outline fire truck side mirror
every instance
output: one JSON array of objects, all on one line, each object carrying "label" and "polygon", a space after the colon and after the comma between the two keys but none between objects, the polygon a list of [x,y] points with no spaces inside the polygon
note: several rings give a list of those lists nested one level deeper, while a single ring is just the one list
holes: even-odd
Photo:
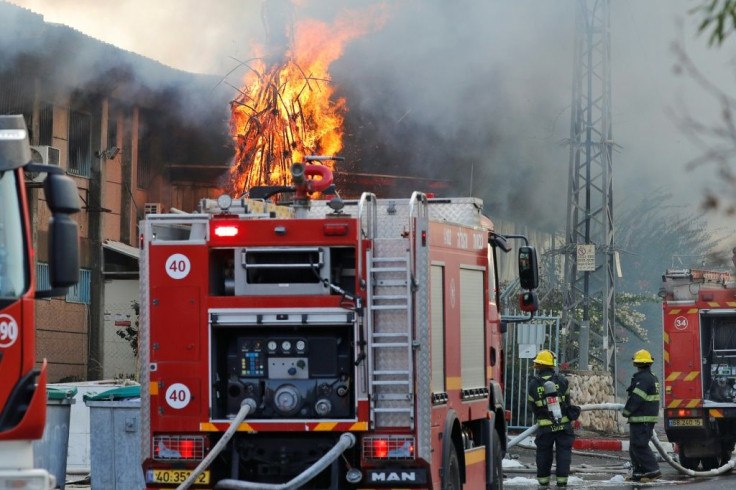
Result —
[{"label": "fire truck side mirror", "polygon": [[48,206],[52,213],[52,217],[49,223],[49,277],[52,288],[66,288],[77,284],[79,277],[79,253],[78,224],[69,216],[80,210],[79,199],[75,182],[66,175],[49,173],[44,184],[44,190]]},{"label": "fire truck side mirror", "polygon": [[538,299],[537,295],[535,291],[529,291],[523,292],[520,296],[520,309],[523,311],[532,312],[536,312],[538,309]]},{"label": "fire truck side mirror", "polygon": [[518,259],[520,287],[527,290],[532,290],[538,288],[538,270],[536,250],[530,246],[520,246],[519,251]]}]

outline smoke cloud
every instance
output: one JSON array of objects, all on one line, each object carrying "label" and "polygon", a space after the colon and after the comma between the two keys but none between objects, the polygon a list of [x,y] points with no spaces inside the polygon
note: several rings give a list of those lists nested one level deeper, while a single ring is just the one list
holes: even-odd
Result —
[{"label": "smoke cloud", "polygon": [[[453,180],[456,192],[483,197],[488,215],[525,222],[540,229],[556,232],[565,228],[568,185],[570,109],[572,90],[575,0],[548,2],[529,0],[432,2],[409,0],[383,2],[386,18],[382,28],[352,41],[330,69],[339,94],[347,98],[346,169],[375,173],[392,173]],[[707,77],[727,88],[733,86],[732,57],[736,41],[719,49],[707,47],[707,37],[695,35],[699,18],[688,13],[695,3],[687,0],[612,1],[611,66],[613,134],[617,149],[613,158],[615,203],[637,202],[657,189],[668,188],[680,212],[697,212],[707,189],[718,191],[715,171],[705,166],[688,172],[685,165],[702,153],[683,132],[673,114],[688,113],[706,122],[718,119],[719,107],[695,82],[673,70],[678,62],[671,45],[681,43]],[[64,23],[94,37],[185,71],[210,74],[234,95],[245,70],[239,63],[253,56],[253,47],[265,41],[260,1],[224,0],[207,4],[193,0],[98,2],[94,0],[12,0],[17,4],[44,15],[46,21]],[[375,1],[302,0],[294,2],[293,19],[316,18],[329,23],[343,8],[361,9],[376,5]]]}]

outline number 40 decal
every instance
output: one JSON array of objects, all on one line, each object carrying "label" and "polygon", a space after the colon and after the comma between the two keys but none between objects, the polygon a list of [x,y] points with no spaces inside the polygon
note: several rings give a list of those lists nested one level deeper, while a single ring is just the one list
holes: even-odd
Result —
[{"label": "number 40 decal", "polygon": [[190,261],[187,256],[178,253],[172,255],[167,258],[165,266],[166,272],[172,279],[183,279],[188,275],[191,269]]},{"label": "number 40 decal", "polygon": [[165,395],[166,403],[174,409],[181,409],[187,406],[191,399],[191,394],[189,388],[185,385],[181,383],[174,383],[167,388]]}]

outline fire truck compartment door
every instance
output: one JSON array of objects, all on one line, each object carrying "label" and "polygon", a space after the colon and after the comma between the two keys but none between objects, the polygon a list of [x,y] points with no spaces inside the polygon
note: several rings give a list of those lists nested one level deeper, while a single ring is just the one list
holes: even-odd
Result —
[{"label": "fire truck compartment door", "polygon": [[151,348],[151,361],[155,362],[166,361],[183,361],[198,360],[200,355],[200,340],[198,336],[203,329],[197,327],[201,323],[199,303],[199,288],[190,286],[152,287],[151,302],[151,323],[161,327],[151,332],[150,344]]},{"label": "fire truck compartment door", "polygon": [[[669,359],[672,364],[667,371],[668,383],[672,389],[671,396],[675,399],[683,399],[687,400],[701,398],[701,376],[693,374],[702,369],[699,362],[694,364],[693,360],[699,360],[699,343],[692,332],[673,332],[670,334]],[[679,373],[676,380],[672,380],[673,372]]]}]

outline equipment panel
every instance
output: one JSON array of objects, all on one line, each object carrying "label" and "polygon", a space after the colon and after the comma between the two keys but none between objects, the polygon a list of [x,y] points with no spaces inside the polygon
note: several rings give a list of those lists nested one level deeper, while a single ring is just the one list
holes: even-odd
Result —
[{"label": "equipment panel", "polygon": [[[237,413],[243,400],[248,397],[256,401],[257,411],[249,417],[255,419],[294,418],[342,418],[354,416],[354,395],[352,358],[350,352],[352,329],[344,325],[325,327],[312,326],[302,329],[297,329],[271,326],[258,328],[247,327],[214,331],[213,362],[216,375],[213,402],[213,419],[225,419]],[[295,334],[293,330],[304,330]]]}]

